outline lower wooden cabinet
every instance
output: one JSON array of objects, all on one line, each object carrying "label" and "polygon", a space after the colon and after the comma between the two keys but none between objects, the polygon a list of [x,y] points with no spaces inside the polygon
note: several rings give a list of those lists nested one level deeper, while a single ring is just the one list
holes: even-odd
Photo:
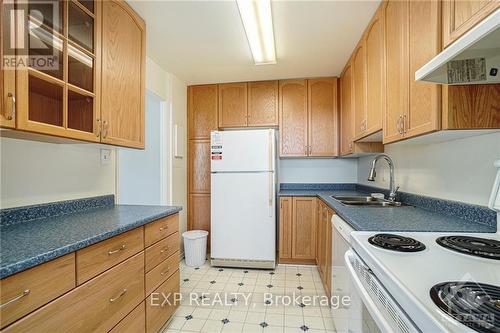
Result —
[{"label": "lower wooden cabinet", "polygon": [[280,230],[279,249],[280,247],[279,259],[280,263],[291,263],[314,264],[316,257],[316,219],[317,221],[316,207],[317,201],[315,197],[282,197],[280,200]]},{"label": "lower wooden cabinet", "polygon": [[178,269],[173,275],[156,289],[146,300],[146,332],[150,333],[159,331],[165,323],[166,319],[172,315],[180,303],[175,297],[175,293],[179,293],[180,275]]},{"label": "lower wooden cabinet", "polygon": [[331,285],[332,263],[332,226],[331,219],[334,214],[333,210],[320,200],[318,200],[318,213],[317,236],[317,252],[316,261],[322,282],[327,295],[331,295]]},{"label": "lower wooden cabinet", "polygon": [[145,302],[143,302],[133,310],[119,323],[109,332],[111,333],[145,333]]}]

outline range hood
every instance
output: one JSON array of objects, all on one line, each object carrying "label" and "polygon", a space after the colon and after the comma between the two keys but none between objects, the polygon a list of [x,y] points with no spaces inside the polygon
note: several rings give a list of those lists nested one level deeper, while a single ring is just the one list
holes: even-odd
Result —
[{"label": "range hood", "polygon": [[450,45],[426,64],[416,71],[415,76],[415,80],[452,85],[479,84],[500,83],[500,8],[498,10],[485,19],[480,23]]}]

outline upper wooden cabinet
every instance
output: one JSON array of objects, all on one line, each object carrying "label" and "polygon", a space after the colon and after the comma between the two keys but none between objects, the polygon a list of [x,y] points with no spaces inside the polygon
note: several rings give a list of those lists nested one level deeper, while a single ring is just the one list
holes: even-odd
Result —
[{"label": "upper wooden cabinet", "polygon": [[219,108],[218,106],[219,124],[219,128],[243,127],[247,126],[248,122],[247,105],[247,83],[228,83],[228,84],[219,84]]},{"label": "upper wooden cabinet", "polygon": [[266,127],[278,126],[278,81],[261,81],[257,82],[248,82],[248,115],[247,126]]},{"label": "upper wooden cabinet", "polygon": [[443,11],[442,16],[442,23],[443,29],[442,33],[443,41],[443,47],[447,46],[460,37],[469,30],[500,7],[500,2],[496,0],[442,0],[442,7]]},{"label": "upper wooden cabinet", "polygon": [[188,86],[188,135],[189,139],[210,139],[210,131],[218,129],[217,111],[218,107],[218,89],[216,84],[210,85]]},{"label": "upper wooden cabinet", "polygon": [[[4,69],[4,61],[1,61],[0,66],[0,92],[1,96],[0,105],[0,126],[10,128],[15,128],[15,122],[15,70],[9,69]],[[3,38],[5,29],[10,28],[10,15],[8,15],[8,11],[13,8],[13,4],[7,4],[3,3],[0,6],[0,16],[1,20],[0,29],[1,42],[0,49],[0,59],[4,59],[4,48],[8,47],[7,43],[9,42],[7,38]]]},{"label": "upper wooden cabinet", "polygon": [[337,78],[318,78],[320,79],[297,80],[288,80],[280,81],[280,157],[300,157],[304,156],[325,157],[332,157],[337,155],[338,146],[337,95]]},{"label": "upper wooden cabinet", "polygon": [[355,139],[361,138],[366,131],[366,57],[364,44],[362,42],[356,49],[353,54],[352,62],[353,70],[353,82],[354,90],[353,88],[354,128],[354,133]]},{"label": "upper wooden cabinet", "polygon": [[308,134],[307,123],[308,118],[307,107],[307,80],[283,80],[279,82],[279,116],[280,156],[285,157],[298,157],[307,156],[308,150],[307,138]]},{"label": "upper wooden cabinet", "polygon": [[[30,66],[13,70],[2,70],[2,110],[0,120],[0,126],[61,137],[138,148],[144,148],[145,34],[145,23],[124,1],[60,1],[56,16],[43,22],[43,26],[32,29],[42,29],[44,33],[32,33],[43,39],[54,61],[45,66],[39,66],[42,55],[36,47],[17,51],[31,58]],[[25,9],[25,13],[38,3],[29,1],[17,4],[19,9]],[[9,17],[2,18],[2,24],[10,24]],[[29,40],[27,28],[24,36],[15,36]],[[2,3],[2,11],[8,6]],[[5,49],[2,44],[2,56]]]},{"label": "upper wooden cabinet", "polygon": [[145,22],[123,1],[102,1],[102,75],[101,110],[102,142],[131,147],[144,148],[145,59]]}]

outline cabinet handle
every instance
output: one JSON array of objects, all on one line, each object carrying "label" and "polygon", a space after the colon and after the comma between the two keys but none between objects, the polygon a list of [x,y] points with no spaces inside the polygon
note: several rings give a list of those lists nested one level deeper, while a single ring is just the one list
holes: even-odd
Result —
[{"label": "cabinet handle", "polygon": [[398,118],[397,125],[397,129],[399,134],[402,134],[402,128],[401,123],[402,119],[402,115],[401,114]]},{"label": "cabinet handle", "polygon": [[0,309],[6,306],[16,302],[22,298],[30,294],[30,289],[29,289],[24,290],[24,291],[13,298],[2,304],[0,304]]},{"label": "cabinet handle", "polygon": [[163,227],[158,228],[160,229],[158,230],[163,231],[166,230],[164,231],[168,230],[168,225],[167,225]]},{"label": "cabinet handle", "polygon": [[353,143],[351,142],[350,141],[349,146],[350,151],[354,150],[353,149]]},{"label": "cabinet handle", "polygon": [[101,122],[100,118],[98,118],[96,119],[97,125],[97,130],[96,137],[100,137],[102,129]]},{"label": "cabinet handle", "polygon": [[170,248],[170,246],[167,246],[161,250],[160,253],[163,253],[169,250]]},{"label": "cabinet handle", "polygon": [[7,120],[12,120],[15,116],[16,103],[15,98],[13,94],[9,92],[7,95],[7,97],[5,115],[4,115]]},{"label": "cabinet handle", "polygon": [[108,251],[108,255],[112,255],[121,251],[125,249],[127,247],[125,246],[127,245],[123,244],[117,249]]},{"label": "cabinet handle", "polygon": [[125,287],[116,297],[112,298],[111,298],[108,300],[112,303],[116,301],[122,297],[127,291],[127,290]]},{"label": "cabinet handle", "polygon": [[105,120],[102,122],[103,126],[102,125],[103,131],[102,138],[105,139],[106,139],[106,138],[108,134],[109,123]]},{"label": "cabinet handle", "polygon": [[406,119],[407,115],[405,113],[402,117],[402,123],[403,133],[406,133],[407,132]]},{"label": "cabinet handle", "polygon": [[167,267],[166,271],[160,273],[161,276],[162,274],[162,276],[169,273],[170,269],[170,267]]}]

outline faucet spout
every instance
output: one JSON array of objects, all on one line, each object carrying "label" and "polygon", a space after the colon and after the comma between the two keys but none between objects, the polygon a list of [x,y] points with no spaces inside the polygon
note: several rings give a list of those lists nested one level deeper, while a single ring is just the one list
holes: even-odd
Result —
[{"label": "faucet spout", "polygon": [[378,160],[383,159],[388,163],[390,171],[390,189],[389,200],[394,203],[396,196],[397,192],[399,188],[395,186],[394,173],[394,163],[390,157],[388,155],[384,154],[380,154],[376,156],[372,162],[372,166],[369,172],[369,175],[367,179],[369,181],[375,181],[376,175],[376,167]]}]

